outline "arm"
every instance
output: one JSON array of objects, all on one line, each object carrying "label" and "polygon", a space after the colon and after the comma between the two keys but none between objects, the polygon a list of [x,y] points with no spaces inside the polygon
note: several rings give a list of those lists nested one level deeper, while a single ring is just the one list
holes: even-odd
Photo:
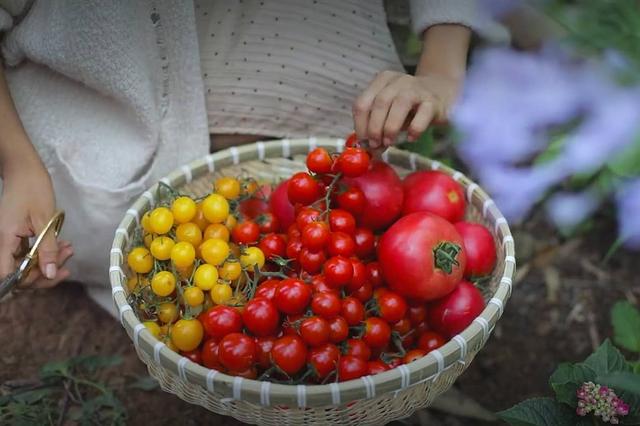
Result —
[{"label": "arm", "polygon": [[[0,277],[4,277],[16,268],[13,255],[18,250],[21,237],[33,236],[44,227],[54,213],[55,201],[51,180],[49,175],[27,135],[18,116],[7,85],[2,67],[0,66],[0,144],[0,175],[3,181],[2,192],[0,199]],[[40,273],[48,279],[39,281],[40,286],[52,286],[69,276],[69,271],[61,267],[72,252],[69,242],[56,243],[55,237],[51,235],[43,241],[39,254]],[[36,273],[29,276],[29,281],[35,281],[40,275]]]},{"label": "arm", "polygon": [[359,138],[369,139],[373,147],[393,145],[401,129],[407,129],[409,141],[416,140],[432,121],[446,121],[449,110],[456,98],[465,76],[466,60],[472,31],[464,26],[454,24],[432,25],[423,34],[423,48],[415,76],[393,71],[384,71],[378,74],[368,87],[354,102],[353,112],[355,129]]}]

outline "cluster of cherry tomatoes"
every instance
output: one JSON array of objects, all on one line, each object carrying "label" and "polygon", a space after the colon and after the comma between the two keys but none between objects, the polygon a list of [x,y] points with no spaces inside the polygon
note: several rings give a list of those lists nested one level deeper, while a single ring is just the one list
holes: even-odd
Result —
[{"label": "cluster of cherry tomatoes", "polygon": [[171,348],[206,367],[242,377],[288,383],[322,383],[348,380],[379,373],[422,357],[468,326],[486,305],[481,292],[471,280],[489,275],[495,266],[496,255],[493,237],[482,225],[464,221],[465,201],[460,185],[443,172],[418,171],[402,180],[388,164],[374,160],[351,136],[340,154],[332,154],[323,148],[316,148],[307,155],[307,172],[299,172],[274,187],[268,184],[260,186],[250,178],[223,177],[214,182],[214,192],[201,199],[191,199],[165,187],[169,199],[143,216],[140,243],[128,253],[130,299],[149,330]]}]

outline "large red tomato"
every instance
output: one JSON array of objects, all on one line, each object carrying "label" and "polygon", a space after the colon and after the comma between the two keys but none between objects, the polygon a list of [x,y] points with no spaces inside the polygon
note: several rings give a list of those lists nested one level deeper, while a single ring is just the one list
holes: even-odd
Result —
[{"label": "large red tomato", "polygon": [[403,182],[404,196],[403,214],[407,215],[414,212],[425,211],[436,214],[454,223],[463,219],[465,211],[465,201],[462,187],[452,178],[448,175],[444,173],[436,171],[417,171],[407,176]]},{"label": "large red tomato", "polygon": [[281,232],[286,232],[289,227],[295,220],[295,215],[294,206],[289,201],[287,192],[289,180],[285,180],[278,185],[271,195],[269,202],[271,211],[276,217],[280,225]]},{"label": "large red tomato", "polygon": [[495,266],[496,260],[496,250],[494,240],[490,232],[482,225],[474,223],[464,222],[459,222],[454,225],[462,237],[467,260],[464,277],[478,277],[490,274]]},{"label": "large red tomato", "polygon": [[406,298],[426,301],[440,298],[451,292],[462,277],[466,263],[466,258],[461,237],[453,225],[440,217],[426,212],[417,212],[401,218],[380,238],[378,249],[378,258],[384,278],[392,289]]},{"label": "large red tomato", "polygon": [[366,201],[363,212],[358,217],[359,225],[375,230],[380,230],[385,228],[391,224],[401,213],[403,201],[403,196],[402,183],[396,172],[387,164],[383,162],[372,162],[372,164],[367,172],[356,178],[344,179],[345,184],[349,186],[356,186],[364,193]]},{"label": "large red tomato", "polygon": [[262,185],[250,198],[240,203],[239,209],[242,215],[247,219],[253,219],[260,215],[269,211],[269,198],[272,193],[272,189],[270,185]]},{"label": "large red tomato", "polygon": [[453,291],[441,299],[430,304],[428,312],[429,318],[429,324],[433,329],[446,336],[451,337],[463,331],[483,310],[485,306],[485,301],[480,291],[471,283],[467,281],[461,281]]}]

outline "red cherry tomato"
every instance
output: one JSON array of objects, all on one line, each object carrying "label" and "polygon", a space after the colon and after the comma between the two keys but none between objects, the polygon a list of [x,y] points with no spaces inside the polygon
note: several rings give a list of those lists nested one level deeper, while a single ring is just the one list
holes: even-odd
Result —
[{"label": "red cherry tomato", "polygon": [[362,214],[357,217],[359,226],[366,227],[375,231],[384,229],[393,223],[400,214],[402,209],[403,199],[402,183],[396,172],[387,164],[383,162],[372,162],[370,169],[363,175],[359,177],[346,179],[344,181],[345,185],[358,187],[365,195],[366,203],[364,208]]},{"label": "red cherry tomato", "polygon": [[379,262],[371,262],[366,265],[367,267],[368,277],[369,283],[370,281],[374,289],[383,286],[384,282]]},{"label": "red cherry tomato", "polygon": [[233,333],[239,333],[242,329],[243,324],[241,314],[236,309],[222,305],[218,305],[207,310],[203,315],[201,321],[205,330],[208,335],[217,339],[221,339],[228,334]]},{"label": "red cherry tomato", "polygon": [[324,276],[320,274],[312,276],[312,283],[313,291],[316,293],[330,292],[339,295],[339,291],[333,288],[328,285]]},{"label": "red cherry tomato", "polygon": [[406,314],[408,307],[406,301],[401,296],[396,293],[391,291],[386,291],[377,298],[377,307],[381,318],[390,323],[394,323],[401,320]]},{"label": "red cherry tomato", "polygon": [[299,336],[291,335],[287,335],[276,340],[271,351],[271,357],[272,361],[277,367],[288,375],[293,376],[303,369],[306,364],[307,356],[307,349],[303,341]]},{"label": "red cherry tomato", "polygon": [[338,365],[338,380],[342,382],[359,378],[366,375],[368,371],[368,366],[367,362],[359,358],[352,356],[344,356],[339,359]]},{"label": "red cherry tomato", "polygon": [[281,281],[277,279],[267,279],[260,284],[257,288],[254,298],[262,297],[267,299],[273,301],[275,297],[275,293],[277,288]]},{"label": "red cherry tomato", "polygon": [[417,347],[427,353],[431,351],[439,348],[445,344],[445,339],[440,335],[434,332],[430,331],[426,331],[419,335]]},{"label": "red cherry tomato", "polygon": [[298,225],[294,222],[288,227],[287,232],[287,239],[292,239],[296,238],[297,239],[301,239],[301,233],[297,226]]},{"label": "red cherry tomato", "polygon": [[417,360],[425,356],[428,353],[424,350],[420,349],[412,349],[406,353],[403,359],[403,364],[408,364]]},{"label": "red cherry tomato", "polygon": [[279,257],[286,257],[286,249],[287,243],[283,235],[279,234],[271,233],[264,236],[261,240],[258,246],[261,249],[265,256],[265,258],[270,260]]},{"label": "red cherry tomato", "polygon": [[272,195],[272,189],[270,185],[263,185],[254,192],[251,197],[241,202],[239,208],[241,215],[246,219],[252,220],[260,215],[269,211],[269,199]]},{"label": "red cherry tomato", "polygon": [[326,261],[323,267],[323,271],[327,284],[332,288],[340,288],[340,287],[348,284],[351,280],[353,276],[353,266],[349,259],[341,256],[334,256]]},{"label": "red cherry tomato", "polygon": [[423,322],[427,319],[427,307],[423,304],[415,306],[410,306],[408,310],[408,316],[410,321],[412,325],[416,326]]},{"label": "red cherry tomato", "polygon": [[308,248],[303,248],[300,253],[298,259],[299,263],[303,270],[310,274],[314,274],[320,272],[324,263],[326,259],[324,252],[320,250],[320,251],[315,252]]},{"label": "red cherry tomato", "polygon": [[427,322],[428,321],[424,321],[414,326],[414,333],[412,333],[416,336],[419,336],[426,331],[429,331],[429,326]]},{"label": "red cherry tomato", "polygon": [[224,337],[219,343],[218,356],[222,365],[232,371],[239,372],[249,369],[252,365],[256,357],[256,348],[254,339],[241,333],[231,333]]},{"label": "red cherry tomato", "polygon": [[368,345],[360,339],[353,338],[346,341],[345,349],[344,354],[347,355],[354,356],[363,360],[367,361],[371,358],[372,352]]},{"label": "red cherry tomato", "polygon": [[493,271],[496,261],[496,249],[494,240],[490,232],[483,226],[479,224],[466,222],[457,222],[455,227],[463,239],[464,250],[466,255],[467,260],[464,275],[466,277],[479,277],[487,275]]},{"label": "red cherry tomato", "polygon": [[220,362],[218,355],[218,342],[212,338],[205,341],[202,346],[201,353],[202,364],[208,368],[217,370],[221,371],[225,369]]},{"label": "red cherry tomato", "polygon": [[195,350],[183,352],[181,350],[181,355],[187,358],[193,362],[202,365],[203,361],[202,360],[201,352],[199,349],[195,349]]},{"label": "red cherry tomato", "polygon": [[390,368],[387,364],[380,360],[373,360],[375,361],[370,361],[367,363],[368,367],[368,375],[375,375],[389,370]]},{"label": "red cherry tomato", "polygon": [[284,335],[298,335],[298,329],[302,320],[304,319],[304,315],[300,314],[296,314],[294,315],[288,315],[282,325],[282,330]]},{"label": "red cherry tomato", "polygon": [[392,330],[396,332],[401,336],[404,336],[412,331],[412,326],[411,322],[408,317],[405,317],[400,320],[394,323],[392,327]]},{"label": "red cherry tomato", "polygon": [[289,180],[285,180],[278,185],[271,195],[269,202],[269,206],[271,211],[275,216],[279,222],[281,231],[286,231],[295,220],[294,206],[289,201],[287,193]]},{"label": "red cherry tomato", "polygon": [[332,343],[340,343],[347,339],[349,332],[349,326],[345,319],[341,316],[337,316],[329,320],[330,332],[330,336],[329,338]]},{"label": "red cherry tomato", "polygon": [[373,288],[369,282],[365,282],[364,284],[360,286],[357,290],[350,293],[350,296],[354,297],[359,300],[363,303],[365,303],[371,299],[373,295]]},{"label": "red cherry tomato", "polygon": [[295,174],[290,178],[287,191],[289,201],[293,204],[299,203],[305,205],[311,204],[320,198],[322,193],[320,185],[316,179],[304,172],[300,172]]},{"label": "red cherry tomato", "polygon": [[274,214],[270,212],[266,212],[258,216],[255,220],[259,227],[261,234],[277,233],[280,229],[280,224],[277,218]]},{"label": "red cherry tomato", "polygon": [[352,214],[344,210],[338,209],[333,209],[329,214],[329,220],[330,228],[332,232],[342,232],[346,234],[351,235],[355,232],[356,226],[356,221]]},{"label": "red cherry tomato", "polygon": [[386,347],[389,343],[391,336],[391,328],[387,322],[380,318],[374,317],[370,317],[365,320],[365,330],[362,339],[369,347],[377,349]]},{"label": "red cherry tomato", "polygon": [[242,377],[248,379],[255,380],[257,377],[257,371],[255,367],[251,367],[247,369],[242,371],[228,371],[227,374],[234,376]]},{"label": "red cherry tomato", "polygon": [[407,176],[403,183],[404,198],[403,215],[407,215],[416,212],[429,212],[437,215],[452,223],[458,222],[463,219],[465,210],[465,200],[462,188],[455,180],[445,173],[437,171],[417,171]]},{"label": "red cherry tomato", "polygon": [[340,357],[340,352],[337,346],[330,343],[328,343],[311,349],[308,354],[308,363],[312,368],[314,372],[314,377],[319,380],[323,380],[336,370],[337,364]]},{"label": "red cherry tomato", "polygon": [[358,140],[357,136],[355,132],[351,132],[347,137],[345,141],[345,147],[354,147],[357,145],[358,141]]},{"label": "red cherry tomato", "polygon": [[366,266],[356,258],[351,258],[350,260],[352,264],[353,269],[353,273],[351,281],[347,284],[347,290],[351,292],[357,291],[361,287],[368,282],[368,275]]},{"label": "red cherry tomato", "polygon": [[257,223],[251,220],[246,220],[239,223],[233,228],[231,233],[232,241],[238,244],[242,244],[247,245],[256,243],[258,241],[260,233],[260,229]]},{"label": "red cherry tomato", "polygon": [[426,212],[417,212],[401,218],[381,237],[378,248],[378,258],[385,280],[391,289],[408,299],[427,301],[437,299],[451,292],[461,279],[466,264],[466,260],[461,237],[453,225],[440,217]]},{"label": "red cherry tomato", "polygon": [[354,178],[363,175],[368,169],[370,160],[369,155],[363,148],[350,147],[346,147],[342,153],[338,157],[336,161],[336,168],[345,176]]},{"label": "red cherry tomato", "polygon": [[299,257],[303,247],[302,241],[298,238],[292,238],[287,242],[286,251],[286,257],[289,259],[297,260]]},{"label": "red cherry tomato", "polygon": [[388,364],[390,368],[391,369],[395,368],[403,364],[403,358],[401,357],[399,358],[395,358],[391,360]]},{"label": "red cherry tomato", "polygon": [[337,194],[336,197],[336,201],[340,209],[342,209],[354,215],[360,215],[363,211],[366,204],[366,200],[363,192],[357,187],[350,187],[344,191]]},{"label": "red cherry tomato", "polygon": [[326,319],[314,316],[305,319],[300,323],[299,333],[306,344],[312,347],[323,345],[329,341],[330,333],[330,326]]},{"label": "red cherry tomato", "polygon": [[331,233],[328,225],[324,222],[312,222],[304,227],[301,234],[301,238],[303,246],[313,251],[318,251],[323,249],[330,239]]},{"label": "red cherry tomato", "polygon": [[268,337],[255,337],[256,349],[256,363],[260,368],[266,369],[271,366],[271,351],[275,342],[275,338],[270,336]]},{"label": "red cherry tomato", "polygon": [[467,281],[461,281],[452,292],[429,305],[429,323],[434,330],[448,337],[451,337],[463,331],[483,310],[485,306],[485,302],[481,292],[471,283]]},{"label": "red cherry tomato", "polygon": [[342,300],[342,316],[346,321],[349,326],[356,326],[360,324],[364,319],[365,314],[365,310],[363,304],[357,299],[353,297],[347,297]]},{"label": "red cherry tomato", "polygon": [[355,243],[352,237],[346,233],[340,232],[332,232],[329,243],[327,248],[330,256],[337,256],[350,257],[354,255],[356,247]]},{"label": "red cherry tomato", "polygon": [[280,316],[278,310],[272,301],[266,298],[255,298],[246,302],[242,315],[245,326],[254,336],[263,337],[276,334],[280,323]]},{"label": "red cherry tomato", "polygon": [[276,290],[275,299],[275,303],[279,311],[288,314],[300,314],[306,309],[311,300],[312,294],[311,288],[303,282],[299,280],[290,278],[282,281]]},{"label": "red cherry tomato", "polygon": [[296,215],[296,224],[299,230],[304,230],[306,226],[312,223],[320,221],[320,211],[314,208],[308,207],[302,207]]},{"label": "red cherry tomato", "polygon": [[307,155],[306,163],[307,167],[311,172],[315,173],[324,174],[332,172],[333,160],[327,150],[323,148],[316,148]]},{"label": "red cherry tomato", "polygon": [[372,231],[366,228],[358,228],[354,231],[353,238],[356,246],[355,250],[355,254],[361,259],[365,259],[371,256],[375,253],[375,236]]},{"label": "red cherry tomato", "polygon": [[312,298],[311,308],[314,313],[319,316],[326,319],[331,319],[338,316],[341,312],[342,309],[340,297],[333,292],[324,292],[322,293],[315,293]]}]

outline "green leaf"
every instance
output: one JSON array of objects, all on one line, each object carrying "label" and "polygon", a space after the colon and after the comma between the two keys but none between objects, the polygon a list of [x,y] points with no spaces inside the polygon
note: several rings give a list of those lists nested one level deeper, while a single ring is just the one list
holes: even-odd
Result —
[{"label": "green leaf", "polygon": [[400,148],[408,151],[413,152],[426,157],[430,157],[432,153],[435,141],[434,134],[434,128],[430,127],[424,132],[420,136],[416,141],[412,142],[406,142],[400,145]]},{"label": "green leaf", "polygon": [[122,357],[117,355],[112,356],[96,355],[90,355],[88,356],[82,356],[74,358],[71,361],[72,365],[86,369],[89,372],[94,372],[99,369],[120,365],[122,362]]},{"label": "green leaf", "polygon": [[610,170],[619,177],[634,177],[640,175],[640,137],[637,137],[633,143],[631,144],[611,161],[608,164]]},{"label": "green leaf", "polygon": [[142,376],[137,378],[138,379],[127,386],[130,388],[135,389],[139,389],[145,391],[151,391],[157,389],[159,386],[157,380],[150,376]]},{"label": "green leaf", "polygon": [[611,387],[617,392],[621,391],[628,392],[640,398],[640,375],[629,372],[616,372],[610,374],[596,377],[597,383]]},{"label": "green leaf", "polygon": [[636,374],[640,375],[640,361],[636,361],[638,362],[632,363],[633,372]]},{"label": "green leaf", "polygon": [[42,379],[50,378],[55,377],[63,377],[68,375],[70,366],[71,360],[64,361],[56,361],[50,362],[41,367],[39,374]]},{"label": "green leaf", "polygon": [[534,160],[533,163],[536,165],[544,164],[549,162],[557,158],[564,148],[564,146],[566,139],[565,135],[562,135],[551,140],[546,149],[539,154]]},{"label": "green leaf", "polygon": [[522,402],[507,410],[503,411],[497,413],[498,417],[511,425],[516,426],[573,426],[577,423],[578,417],[571,408],[558,402],[551,398],[533,398]]},{"label": "green leaf", "polygon": [[630,351],[640,353],[640,311],[628,301],[620,301],[615,304],[611,312],[611,321],[614,328],[614,340],[616,344]]},{"label": "green leaf", "polygon": [[53,392],[53,388],[40,388],[42,389],[31,390],[33,391],[22,392],[13,396],[13,400],[26,404],[34,404],[40,401],[45,397],[49,395]]},{"label": "green leaf", "polygon": [[577,403],[576,391],[584,382],[593,381],[597,374],[589,367],[581,363],[577,364],[565,363],[558,366],[550,378],[549,382],[555,393],[558,401],[575,407]]},{"label": "green leaf", "polygon": [[630,367],[623,356],[617,348],[612,345],[610,340],[606,339],[596,351],[585,360],[584,365],[589,367],[598,375],[605,375],[613,372],[624,371],[630,371]]}]

